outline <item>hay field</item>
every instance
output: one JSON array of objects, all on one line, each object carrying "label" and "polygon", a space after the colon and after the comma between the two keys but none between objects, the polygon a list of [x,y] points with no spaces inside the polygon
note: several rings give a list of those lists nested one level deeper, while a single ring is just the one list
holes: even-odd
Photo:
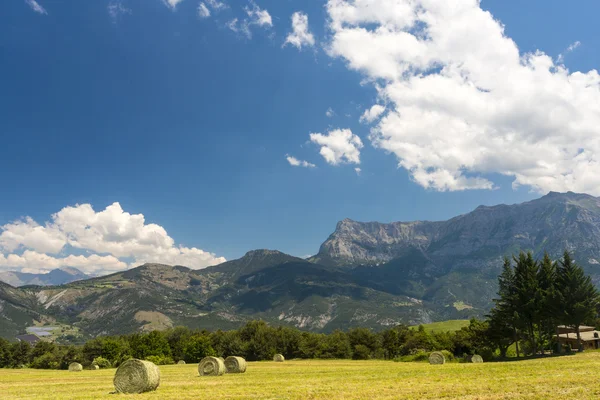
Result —
[{"label": "hay field", "polygon": [[514,362],[478,364],[449,364],[434,366],[424,363],[400,363],[381,361],[298,361],[249,363],[246,374],[234,374],[217,377],[198,377],[196,364],[161,366],[162,383],[156,392],[138,395],[111,395],[114,370],[85,371],[81,372],[27,370],[0,370],[0,396],[3,400],[20,399],[102,399],[132,398],[141,399],[261,399],[434,399],[552,399],[556,398],[595,399],[600,398],[600,352],[591,352],[580,355]]}]

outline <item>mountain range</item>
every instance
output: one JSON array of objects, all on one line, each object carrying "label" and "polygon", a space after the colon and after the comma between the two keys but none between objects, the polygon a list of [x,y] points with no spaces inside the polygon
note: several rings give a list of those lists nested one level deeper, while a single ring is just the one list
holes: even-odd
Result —
[{"label": "mountain range", "polygon": [[50,286],[61,285],[79,280],[91,278],[79,270],[72,267],[63,267],[61,268],[55,269],[47,273],[27,273],[15,271],[10,271],[0,272],[0,281],[1,281],[15,287],[31,285],[46,286]]},{"label": "mountain range", "polygon": [[86,336],[126,333],[141,330],[163,329],[180,324],[194,328],[223,329],[235,328],[251,319],[263,319],[273,324],[285,324],[312,331],[329,331],[359,326],[381,329],[400,323],[414,324],[484,315],[490,308],[497,289],[497,277],[501,269],[503,257],[522,250],[531,251],[540,258],[545,250],[556,260],[566,248],[592,277],[596,284],[600,283],[600,199],[589,195],[570,193],[550,193],[539,199],[516,205],[481,206],[471,212],[446,221],[432,222],[426,221],[383,223],[342,220],[314,257],[302,259],[271,250],[253,250],[239,259],[201,270],[192,270],[185,267],[149,264],[114,274],[50,287],[28,286],[19,288],[0,283],[0,336],[13,337],[35,322],[68,324],[77,327]]}]

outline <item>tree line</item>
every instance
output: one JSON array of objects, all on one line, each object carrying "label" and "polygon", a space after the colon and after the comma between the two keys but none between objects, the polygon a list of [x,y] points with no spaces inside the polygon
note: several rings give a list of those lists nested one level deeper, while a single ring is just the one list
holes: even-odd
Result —
[{"label": "tree line", "polygon": [[182,326],[162,331],[94,338],[79,346],[68,346],[42,341],[32,347],[26,342],[12,343],[0,338],[0,367],[26,367],[49,369],[66,369],[71,362],[79,362],[86,366],[117,367],[124,361],[131,358],[150,360],[157,364],[171,364],[181,360],[194,364],[206,356],[241,356],[250,361],[271,360],[275,353],[281,353],[288,359],[382,359],[402,361],[425,361],[431,351],[443,351],[447,359],[466,360],[470,355],[479,354],[486,360],[532,354],[552,349],[556,346],[555,327],[560,324],[577,328],[582,324],[596,325],[597,308],[599,304],[598,293],[590,279],[566,251],[561,261],[553,262],[547,254],[541,261],[534,260],[531,253],[521,253],[511,259],[505,259],[499,282],[498,299],[484,322],[473,318],[468,325],[455,332],[428,332],[422,325],[415,329],[402,324],[377,333],[363,327],[345,331],[337,330],[328,334],[308,332],[285,326],[273,327],[262,321],[250,321],[238,330],[222,331],[193,330]]},{"label": "tree line", "polygon": [[444,351],[447,358],[460,357],[481,352],[485,345],[483,341],[487,323],[473,319],[468,326],[456,332],[430,333],[421,326],[415,329],[402,325],[380,332],[375,332],[365,328],[355,328],[346,332],[338,330],[328,334],[308,332],[285,326],[273,327],[262,321],[251,321],[238,330],[222,331],[191,330],[185,327],[178,327],[164,331],[95,338],[88,341],[82,346],[68,346],[47,342],[39,342],[33,347],[25,342],[12,343],[0,338],[0,367],[27,367],[47,369],[66,369],[71,362],[79,362],[86,366],[94,364],[104,367],[117,367],[124,361],[131,358],[145,359],[160,364],[171,364],[181,360],[194,364],[206,356],[220,356],[239,355],[250,361],[271,360],[275,354],[280,353],[288,359],[393,359],[407,361],[427,359],[429,352],[436,350]]}]

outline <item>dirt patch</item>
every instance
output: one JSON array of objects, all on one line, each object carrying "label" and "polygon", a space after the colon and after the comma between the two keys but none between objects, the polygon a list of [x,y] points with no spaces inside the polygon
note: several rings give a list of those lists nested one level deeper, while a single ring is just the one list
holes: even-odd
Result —
[{"label": "dirt patch", "polygon": [[141,323],[145,322],[147,323],[140,328],[144,331],[152,331],[157,330],[162,331],[173,327],[173,323],[171,319],[167,316],[159,312],[151,311],[138,311],[134,317],[136,321]]}]

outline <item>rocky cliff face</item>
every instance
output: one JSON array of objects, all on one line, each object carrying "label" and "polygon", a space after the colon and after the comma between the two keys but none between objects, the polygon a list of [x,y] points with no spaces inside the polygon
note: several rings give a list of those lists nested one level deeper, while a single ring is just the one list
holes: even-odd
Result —
[{"label": "rocky cliff face", "polygon": [[551,193],[541,198],[527,203],[489,207],[481,206],[472,212],[442,222],[430,222],[362,223],[346,219],[338,224],[335,231],[321,247],[315,260],[329,260],[338,266],[374,265],[387,262],[403,256],[409,250],[419,250],[432,262],[447,271],[467,267],[487,268],[497,264],[504,255],[509,255],[520,250],[531,251],[539,257],[547,250],[553,258],[559,258],[564,249],[572,250],[578,262],[595,272],[600,261],[600,199],[585,194],[565,193]]},{"label": "rocky cliff face", "polygon": [[405,222],[386,223],[370,222],[366,223],[358,222],[349,219],[345,219],[338,223],[335,231],[321,246],[317,256],[333,260],[339,265],[376,264],[384,263],[401,256],[409,249],[427,249],[435,237],[441,223],[437,222]]}]

